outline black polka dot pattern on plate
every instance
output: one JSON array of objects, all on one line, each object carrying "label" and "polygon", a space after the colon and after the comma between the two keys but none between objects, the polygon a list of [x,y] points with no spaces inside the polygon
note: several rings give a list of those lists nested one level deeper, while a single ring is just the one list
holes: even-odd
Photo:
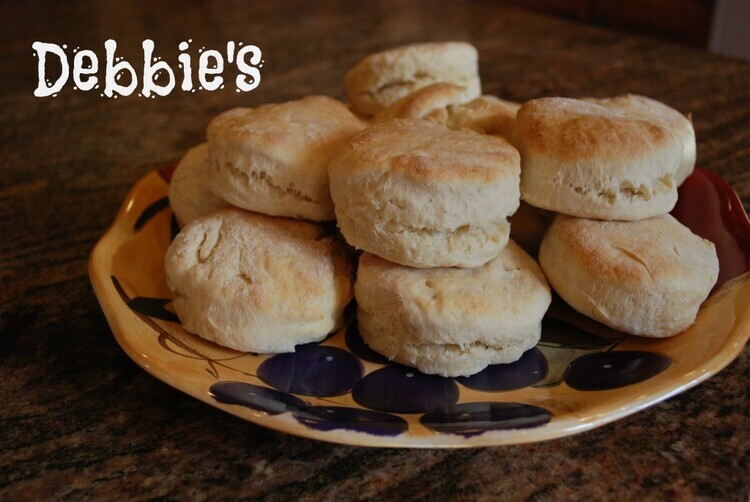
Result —
[{"label": "black polka dot pattern on plate", "polygon": [[395,436],[407,431],[409,425],[403,418],[387,413],[363,409],[339,406],[312,406],[294,413],[295,420],[310,428],[323,431],[338,430],[348,430],[382,436]]},{"label": "black polka dot pattern on plate", "polygon": [[305,407],[306,403],[297,397],[281,391],[243,382],[223,381],[211,386],[209,392],[219,403],[240,405],[271,415],[276,415],[290,411],[295,411]]},{"label": "black polka dot pattern on plate", "polygon": [[307,396],[322,397],[337,396],[349,392],[362,377],[363,369],[359,360],[347,351],[334,347],[311,345],[297,346],[295,352],[274,355],[260,365],[257,372],[258,376],[262,381],[279,390]]},{"label": "black polka dot pattern on plate", "polygon": [[489,392],[519,389],[538,383],[546,377],[548,367],[546,359],[540,350],[536,348],[532,348],[524,353],[518,361],[512,363],[491,365],[480,372],[468,377],[459,377],[455,379],[463,385],[472,389]]},{"label": "black polka dot pattern on plate", "polygon": [[467,437],[478,435],[493,430],[521,429],[541,426],[551,421],[552,415],[548,410],[541,407],[521,403],[507,402],[476,402],[474,403],[465,403],[436,409],[422,416],[420,422],[427,427],[437,432],[461,435]]},{"label": "black polka dot pattern on plate", "polygon": [[452,379],[431,375],[425,375],[415,369],[397,365],[390,365],[369,374],[362,379],[355,387],[352,392],[353,400],[362,406],[376,410],[397,413],[423,413],[437,408],[451,405],[457,402],[459,394],[458,386]]},{"label": "black polka dot pattern on plate", "polygon": [[565,382],[571,387],[577,390],[586,391],[606,390],[619,388],[646,380],[666,370],[671,364],[671,357],[657,353],[641,351],[612,351],[587,354],[576,359],[570,363],[564,377]]}]

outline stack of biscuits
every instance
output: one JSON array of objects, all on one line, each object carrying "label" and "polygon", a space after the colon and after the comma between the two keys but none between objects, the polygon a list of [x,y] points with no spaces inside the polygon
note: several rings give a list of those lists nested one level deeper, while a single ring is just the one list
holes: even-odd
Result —
[{"label": "stack of biscuits", "polygon": [[[170,187],[170,204],[182,229],[166,253],[165,266],[175,310],[187,330],[233,349],[263,353],[293,351],[296,345],[323,339],[341,324],[346,306],[355,296],[360,334],[372,349],[399,363],[442,376],[471,375],[492,364],[513,362],[540,340],[542,319],[552,300],[548,282],[566,302],[584,314],[627,333],[666,337],[686,329],[716,280],[718,265],[712,244],[697,237],[667,214],[676,201],[676,186],[689,175],[695,161],[695,138],[690,120],[664,104],[636,95],[601,100],[535,99],[522,105],[481,93],[477,49],[464,41],[410,45],[367,56],[348,72],[344,81],[348,105],[324,96],[225,112],[208,124],[208,142],[189,151],[177,166]],[[335,220],[340,234],[324,223]]]},{"label": "stack of biscuits", "polygon": [[218,116],[207,127],[208,142],[189,151],[177,166],[170,185],[169,201],[181,229],[168,250],[165,260],[166,281],[174,294],[173,306],[185,329],[211,341],[238,350],[261,353],[292,352],[297,345],[321,340],[342,324],[344,310],[353,296],[353,269],[345,246],[321,223],[335,219],[329,190],[327,168],[334,151],[351,136],[366,126],[339,101],[323,96],[312,96],[282,104],[268,104],[252,109],[232,109]]},{"label": "stack of biscuits", "polygon": [[531,206],[556,213],[540,244],[539,261],[552,287],[571,306],[588,317],[626,333],[649,337],[665,337],[680,333],[694,322],[700,304],[705,300],[718,277],[718,260],[713,243],[699,237],[668,214],[677,202],[677,187],[691,174],[695,161],[695,134],[689,119],[666,105],[643,96],[626,95],[608,99],[541,98],[527,102],[517,112],[512,138],[523,159],[521,182],[522,197]]}]

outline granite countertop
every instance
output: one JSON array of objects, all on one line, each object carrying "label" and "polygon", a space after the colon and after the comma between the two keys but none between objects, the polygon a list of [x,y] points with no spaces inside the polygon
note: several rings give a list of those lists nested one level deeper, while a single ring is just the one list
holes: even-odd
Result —
[{"label": "granite countertop", "polygon": [[[120,350],[92,291],[87,272],[88,254],[112,221],[127,192],[146,172],[175,162],[190,147],[202,141],[209,118],[229,108],[293,99],[313,93],[344,99],[343,73],[368,53],[411,42],[435,40],[466,40],[478,47],[484,91],[516,102],[547,95],[606,96],[629,92],[645,94],[692,114],[698,139],[698,164],[724,178],[739,194],[746,209],[750,208],[750,64],[697,50],[566,22],[485,2],[352,2],[327,0],[320,2],[261,3],[231,2],[212,3],[26,2],[2,6],[0,117],[0,236],[1,318],[0,369],[0,498],[6,500],[50,498],[259,498],[275,500],[294,498],[585,499],[686,499],[747,500],[750,495],[750,353],[747,348],[725,370],[700,385],[641,412],[592,431],[562,439],[517,446],[456,450],[376,449],[329,444],[278,433],[235,418],[167,386],[141,369]],[[191,38],[196,47],[223,49],[229,40],[260,46],[265,60],[260,87],[248,93],[236,93],[232,86],[212,92],[177,92],[154,100],[134,95],[110,100],[95,92],[73,91],[72,80],[56,97],[36,98],[37,60],[31,48],[35,40],[67,45],[72,60],[73,48],[93,49],[103,60],[105,39],[116,39],[119,53],[129,61],[142,61],[141,41],[152,38],[165,61],[176,61],[179,42]]]}]

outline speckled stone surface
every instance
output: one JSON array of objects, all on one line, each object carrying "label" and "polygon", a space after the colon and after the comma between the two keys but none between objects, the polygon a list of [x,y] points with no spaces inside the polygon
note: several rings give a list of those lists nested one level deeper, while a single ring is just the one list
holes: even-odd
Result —
[{"label": "speckled stone surface", "polygon": [[[351,2],[217,2],[212,4],[108,2],[51,4],[35,1],[1,5],[0,57],[0,236],[0,499],[113,499],[126,498],[314,500],[325,499],[488,499],[747,500],[750,495],[750,352],[747,348],[729,367],[703,384],[644,411],[591,432],[538,444],[465,450],[417,450],[373,449],[332,445],[281,434],[236,419],[166,386],[136,366],[118,347],[90,287],[86,267],[89,252],[110,223],[129,188],[150,170],[173,162],[201,140],[209,118],[226,109],[325,93],[342,99],[344,72],[367,53],[409,42],[454,39],[468,40],[478,46],[484,91],[519,101],[544,95],[603,96],[629,92],[646,94],[692,114],[698,138],[698,163],[726,179],[750,207],[750,63],[504,8],[491,2],[368,2],[367,7]],[[165,60],[176,61],[178,42],[191,37],[196,45],[221,49],[229,39],[261,46],[265,61],[260,88],[248,94],[236,94],[232,87],[217,92],[176,93],[161,99],[131,97],[112,100],[66,88],[57,98],[35,99],[36,61],[30,46],[36,39],[96,50],[101,56],[106,38],[115,38],[127,60],[139,61],[141,40],[152,37]]]}]

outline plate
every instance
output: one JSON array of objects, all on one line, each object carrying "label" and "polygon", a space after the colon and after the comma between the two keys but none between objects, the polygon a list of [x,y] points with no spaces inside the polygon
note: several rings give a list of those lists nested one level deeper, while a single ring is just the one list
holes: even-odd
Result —
[{"label": "plate", "polygon": [[696,233],[715,242],[720,262],[719,282],[700,310],[695,324],[682,334],[668,339],[643,339],[627,336],[584,318],[556,298],[544,321],[542,340],[515,364],[493,366],[469,378],[442,378],[393,364],[368,349],[359,336],[352,308],[343,327],[320,343],[301,346],[292,354],[262,355],[237,352],[206,341],[183,330],[172,308],[163,268],[163,257],[177,229],[167,198],[170,169],[152,172],[138,182],[126,199],[113,224],[93,250],[88,266],[93,287],[118,343],[135,362],[158,379],[210,405],[264,427],[319,440],[355,445],[385,447],[466,447],[528,443],[580,433],[627,416],[696,385],[720,371],[740,353],[750,335],[750,224],[738,197],[722,179],[700,168],[680,187],[680,198],[673,214]]}]

